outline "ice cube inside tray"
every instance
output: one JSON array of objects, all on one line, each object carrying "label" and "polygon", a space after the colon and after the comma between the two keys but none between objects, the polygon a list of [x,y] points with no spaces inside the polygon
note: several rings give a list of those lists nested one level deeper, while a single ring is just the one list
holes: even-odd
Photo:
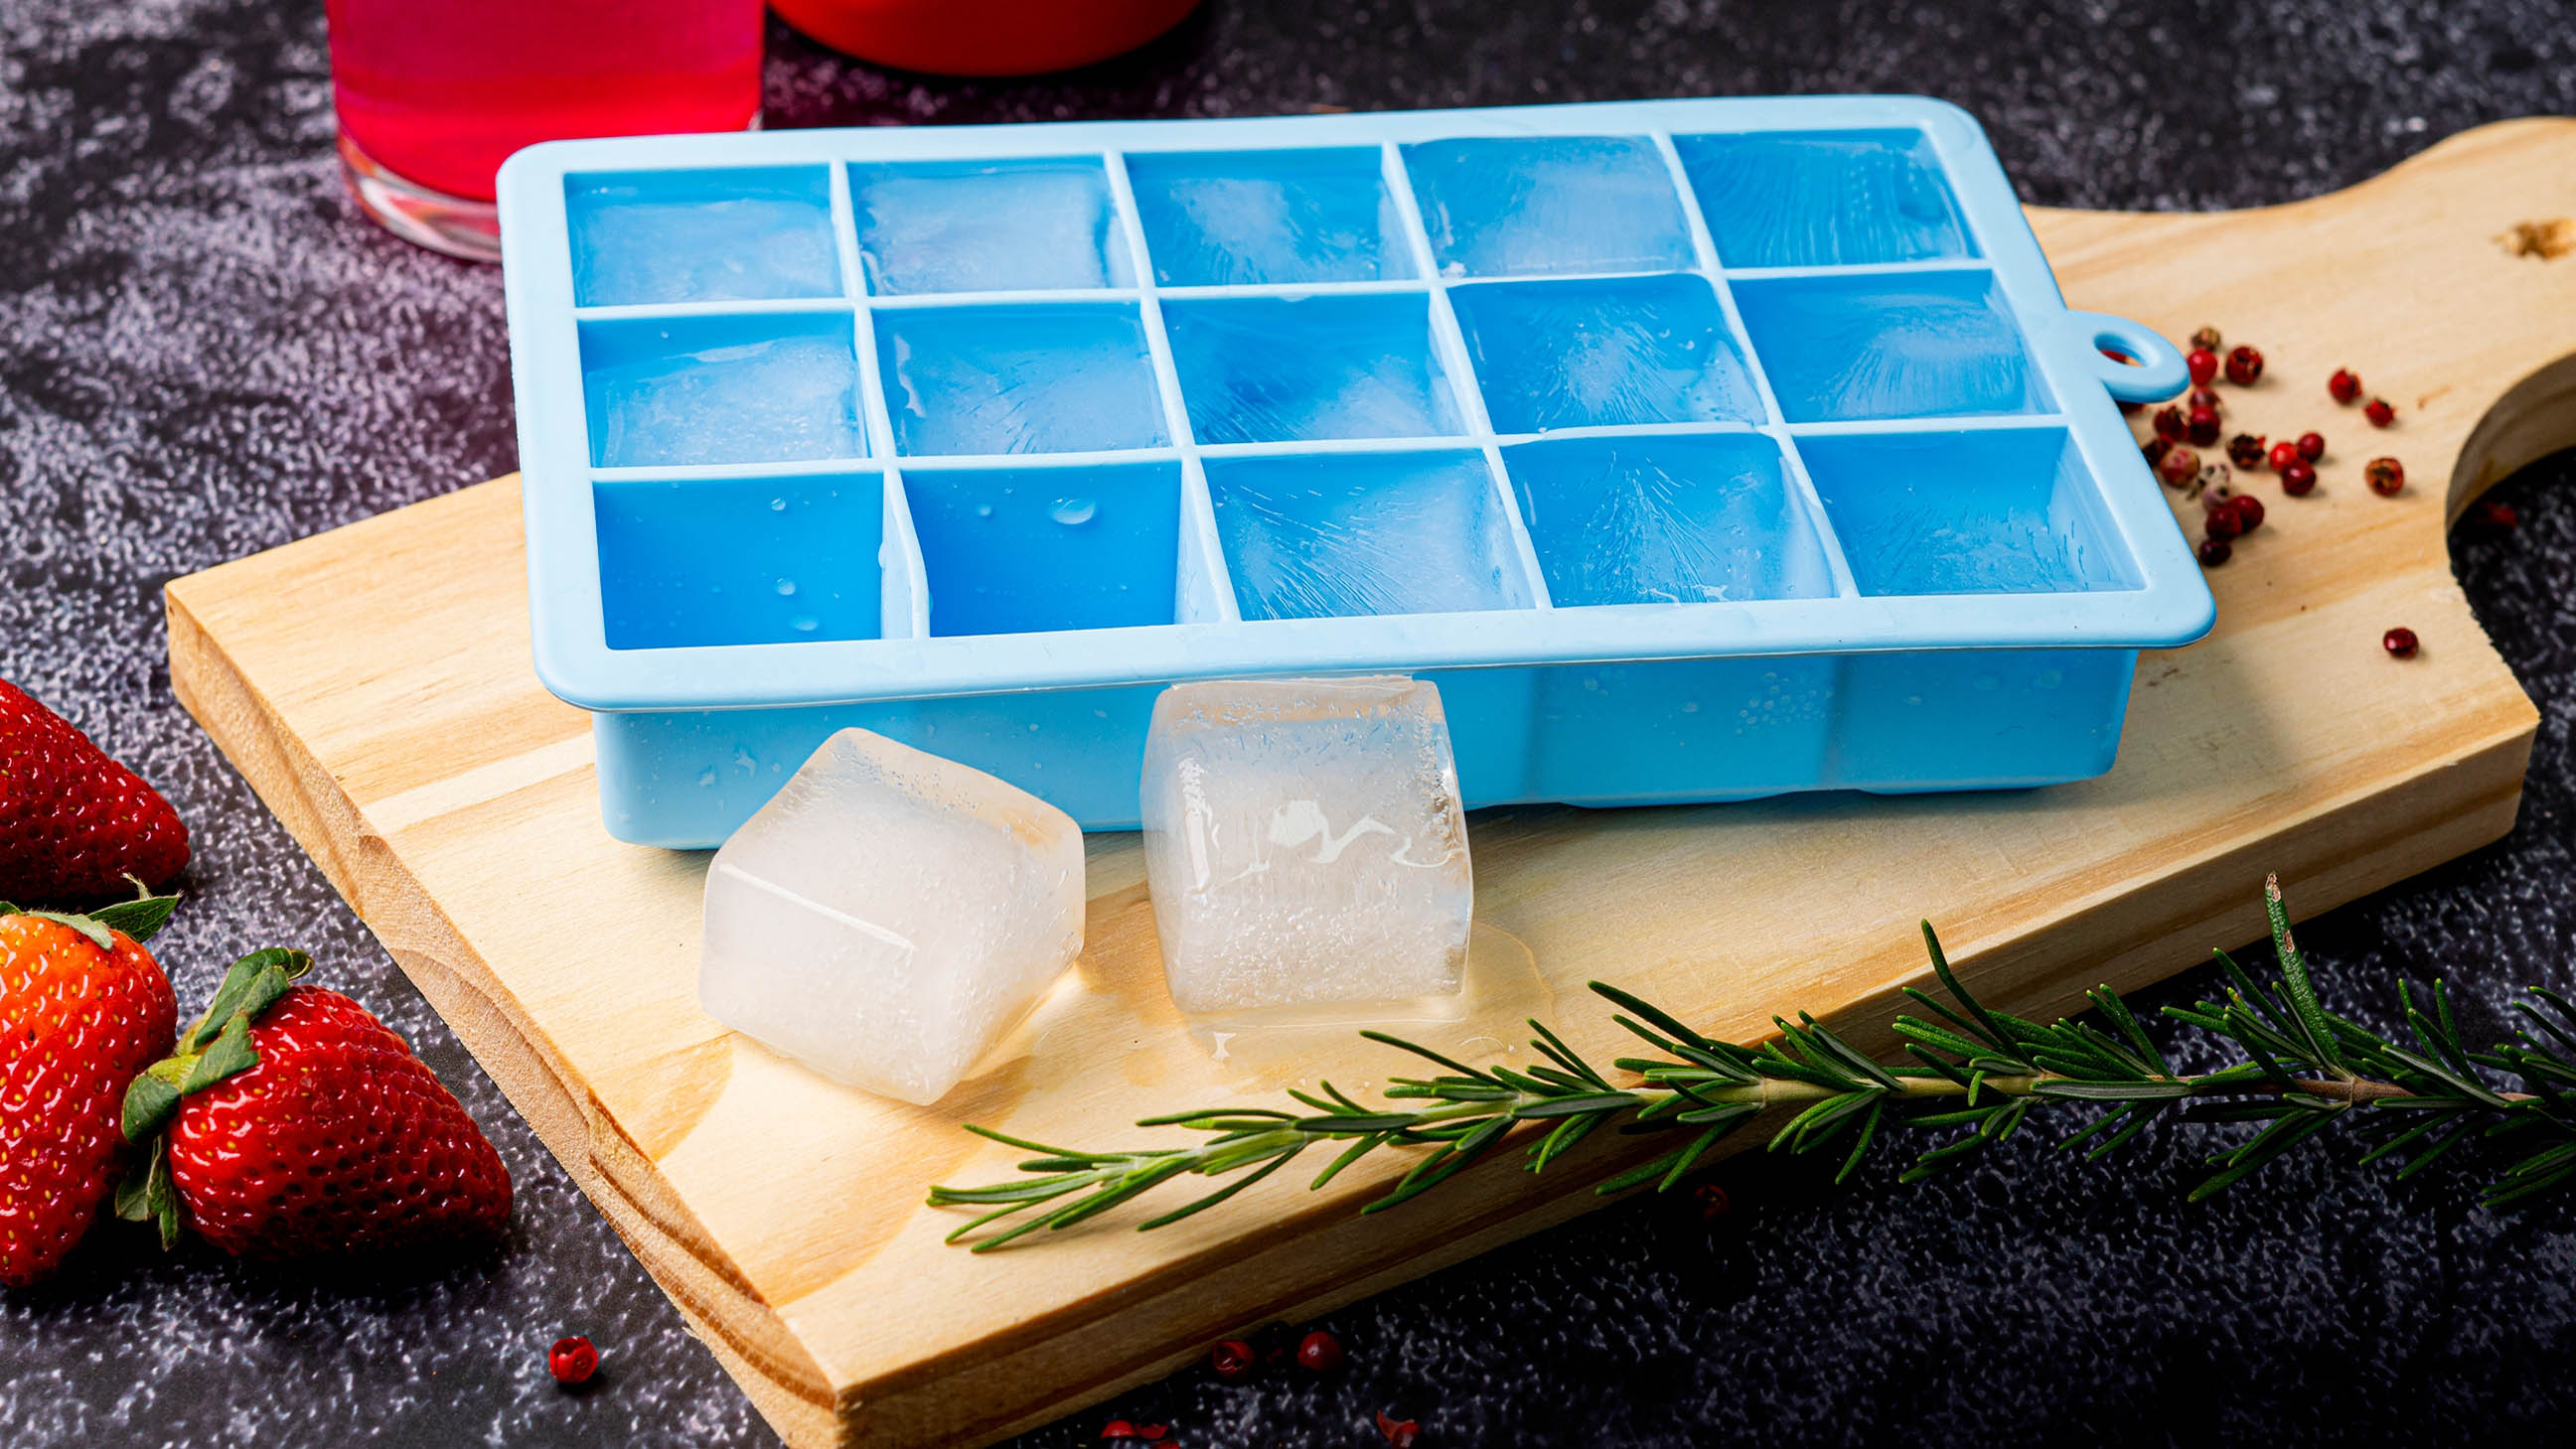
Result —
[{"label": "ice cube inside tray", "polygon": [[1455,288],[1450,295],[1493,427],[1504,434],[1571,427],[1670,422],[1761,420],[1762,407],[1743,354],[1707,282],[1696,276],[1671,274],[1628,278],[1489,283]]},{"label": "ice cube inside tray", "polygon": [[1345,1003],[1393,1002],[1456,994],[1462,987],[1472,912],[1472,880],[1467,836],[1445,718],[1436,686],[1405,678],[1227,681],[1177,685],[1158,698],[1147,741],[1143,806],[1149,888],[1171,996],[1183,1012],[1204,1013]]},{"label": "ice cube inside tray", "polygon": [[857,376],[851,319],[823,313],[586,321],[579,330],[593,462],[604,467],[794,461],[865,456],[856,395]]},{"label": "ice cube inside tray", "polygon": [[1158,446],[1166,441],[1163,410],[1136,308],[1131,304],[1086,302],[882,310],[875,317],[881,366],[898,452],[910,455],[1004,454],[1127,449]]},{"label": "ice cube inside tray", "polygon": [[714,169],[643,176],[577,176],[566,179],[566,218],[573,258],[575,301],[584,306],[831,297],[842,295],[825,168],[819,167]]},{"label": "ice cube inside tray", "polygon": [[1125,160],[1157,282],[1172,286],[1350,282],[1402,279],[1414,275],[1402,233],[1384,184],[1380,152],[1374,147],[1229,153],[1130,153]]},{"label": "ice cube inside tray", "polygon": [[1834,588],[1818,535],[1786,480],[1779,445],[1761,433],[1564,438],[1522,444],[1505,449],[1504,458],[1553,601],[1558,606],[1714,602],[1831,596]]},{"label": "ice cube inside tray", "polygon": [[1201,444],[1456,435],[1463,430],[1450,382],[1432,351],[1427,298],[1419,293],[1169,300],[1161,307],[1192,430]]},{"label": "ice cube inside tray", "polygon": [[1467,137],[1417,143],[1404,147],[1404,158],[1436,261],[1446,276],[1485,276],[1685,270],[1695,264],[1686,222],[1666,163],[1653,140],[1637,136],[1508,137]]},{"label": "ice cube inside tray", "polygon": [[2074,438],[2060,426],[1979,428],[1932,434],[1847,434],[1804,437],[1798,444],[1860,591],[1873,596],[1987,593],[2061,593],[2138,588],[2141,578],[2087,472]]},{"label": "ice cube inside tray", "polygon": [[877,294],[1125,287],[1133,283],[1127,241],[1116,226],[1104,164],[1095,156],[987,161],[932,161],[852,165],[848,173],[859,251],[870,292]]},{"label": "ice cube inside tray", "polygon": [[1481,453],[1446,451],[1209,459],[1204,463],[1220,539],[1243,619],[1262,619],[1424,613],[1531,607],[1532,596],[1510,537],[1509,524]]},{"label": "ice cube inside tray", "polygon": [[1735,268],[1878,264],[1972,256],[1954,201],[1924,132],[1909,130],[1675,136],[1674,142],[1723,263]]},{"label": "ice cube inside tray", "polygon": [[715,1019],[838,1081],[923,1105],[941,1098],[1036,1005],[1081,949],[1086,893],[1081,833],[1065,813],[991,776],[855,728],[836,733],[716,854],[707,875],[699,998]]},{"label": "ice cube inside tray", "polygon": [[2046,411],[2047,402],[2038,373],[1991,275],[1981,270],[1740,279],[1732,292],[1786,421],[1793,423],[1916,417],[2018,414]]}]

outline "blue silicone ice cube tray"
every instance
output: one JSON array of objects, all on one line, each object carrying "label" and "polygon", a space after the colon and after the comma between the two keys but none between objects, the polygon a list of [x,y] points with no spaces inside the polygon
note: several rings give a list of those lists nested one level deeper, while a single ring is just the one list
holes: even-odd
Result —
[{"label": "blue silicone ice cube tray", "polygon": [[2174,347],[2134,321],[2068,310],[1982,131],[1956,107],[1916,97],[1679,101],[1272,119],[821,131],[549,143],[507,163],[501,197],[538,673],[555,693],[594,712],[605,819],[620,838],[679,847],[717,844],[835,729],[857,724],[1001,775],[1097,828],[1133,826],[1151,701],[1177,679],[1407,671],[1441,686],[1467,803],[1709,801],[1821,788],[1903,791],[2040,785],[2098,774],[2113,761],[2137,649],[2187,643],[2213,622],[2213,600],[2112,401],[2169,397],[2186,378]]}]

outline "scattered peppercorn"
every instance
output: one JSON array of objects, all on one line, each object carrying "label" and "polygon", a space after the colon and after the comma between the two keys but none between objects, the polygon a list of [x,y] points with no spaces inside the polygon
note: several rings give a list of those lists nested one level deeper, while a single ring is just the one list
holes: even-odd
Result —
[{"label": "scattered peppercorn", "polygon": [[2220,332],[2214,325],[2204,324],[2193,332],[2190,337],[2190,343],[2193,349],[2216,353],[2222,348],[2223,343]]},{"label": "scattered peppercorn", "polygon": [[2233,539],[2243,532],[2242,518],[2232,506],[2218,506],[2210,509],[2204,517],[2204,531],[2207,539],[2222,540]]},{"label": "scattered peppercorn", "polygon": [[2419,647],[2418,637],[2412,629],[2401,626],[2390,628],[2384,633],[2382,643],[2387,653],[2399,660],[2414,657]]},{"label": "scattered peppercorn", "polygon": [[2403,465],[2391,456],[2370,460],[2364,471],[2365,480],[2372,491],[2384,497],[2393,497],[2402,491],[2405,481]]},{"label": "scattered peppercorn", "polygon": [[2227,444],[2228,457],[2236,467],[2249,470],[2263,465],[2266,454],[2265,440],[2262,436],[2245,433],[2239,433],[2232,437]]},{"label": "scattered peppercorn", "polygon": [[1328,1332],[1317,1329],[1305,1335],[1298,1345],[1296,1356],[1300,1366],[1315,1373],[1328,1373],[1340,1367],[1344,1360],[1344,1350],[1336,1337]]},{"label": "scattered peppercorn", "polygon": [[1105,1424],[1098,1438],[1104,1439],[1130,1439],[1141,1437],[1138,1428],[1130,1422],[1122,1419],[1113,1419]]},{"label": "scattered peppercorn", "polygon": [[2374,397],[2364,407],[2365,416],[2372,426],[2383,429],[2392,426],[2395,416],[2394,407],[2383,398]]},{"label": "scattered peppercorn", "polygon": [[2303,459],[2295,459],[2279,473],[2283,491],[2287,496],[2298,497],[2305,496],[2313,490],[2317,481],[2317,474],[2313,465]]},{"label": "scattered peppercorn", "polygon": [[2327,386],[2330,396],[2339,403],[2348,405],[2360,396],[2363,387],[2360,378],[2348,369],[2339,369],[2330,376]]},{"label": "scattered peppercorn", "polygon": [[2232,546],[2226,538],[2210,537],[2202,539],[2195,551],[2198,561],[2206,567],[2214,567],[2225,564],[2232,555]]},{"label": "scattered peppercorn", "polygon": [[2172,445],[2171,441],[2159,436],[2151,437],[2141,444],[2142,454],[2151,467],[2159,462]]},{"label": "scattered peppercorn", "polygon": [[2170,440],[2180,440],[2186,435],[2188,428],[2187,416],[2179,405],[2167,405],[2156,412],[2152,418],[2153,430],[2158,437]]},{"label": "scattered peppercorn", "polygon": [[1166,1441],[1169,1435],[1169,1425],[1156,1423],[1139,1425],[1136,1430],[1137,1437],[1144,1438],[1150,1441]]},{"label": "scattered peppercorn", "polygon": [[2200,470],[2200,459],[2192,448],[2172,445],[2157,462],[2158,474],[2169,484],[2179,487],[2194,478]]},{"label": "scattered peppercorn", "polygon": [[2473,518],[2480,524],[2503,531],[2511,531],[2518,527],[2518,512],[2511,505],[2493,500],[2480,500],[2472,511]]},{"label": "scattered peppercorn", "polygon": [[2203,468],[2190,495],[2198,499],[2205,511],[2231,503],[2239,494],[2232,484],[2232,472],[2225,464],[2209,464]]},{"label": "scattered peppercorn", "polygon": [[2276,473],[2282,470],[2290,463],[2299,459],[2299,453],[2295,444],[2286,440],[2272,445],[2267,454],[2269,464]]},{"label": "scattered peppercorn", "polygon": [[547,1358],[549,1372],[559,1384],[577,1385],[590,1381],[599,1367],[599,1355],[591,1341],[583,1336],[576,1335],[559,1338],[550,1347]]},{"label": "scattered peppercorn", "polygon": [[2219,440],[2221,429],[2220,415],[2214,407],[2196,406],[2187,415],[2186,436],[2195,446],[2206,447],[2216,444]]},{"label": "scattered peppercorn", "polygon": [[2205,387],[2212,383],[2219,373],[2220,361],[2214,349],[2196,348],[2186,355],[2187,370],[2194,385]]},{"label": "scattered peppercorn", "polygon": [[1731,1210],[1731,1200],[1724,1188],[1714,1183],[1707,1183],[1694,1188],[1693,1197],[1703,1221],[1712,1221],[1724,1216]]},{"label": "scattered peppercorn", "polygon": [[2187,394],[2185,400],[2185,408],[2204,407],[2219,410],[2223,407],[2221,395],[2211,388],[2205,387],[2196,387]]},{"label": "scattered peppercorn", "polygon": [[1256,1362],[1255,1353],[1251,1345],[1241,1340],[1229,1339],[1219,1342],[1211,1351],[1211,1367],[1220,1379],[1231,1382],[1243,1379],[1251,1374]]},{"label": "scattered peppercorn", "polygon": [[2231,507],[2238,520],[2241,533],[2250,533],[2262,525],[2266,511],[2260,499],[2250,494],[2241,494],[2231,500]]},{"label": "scattered peppercorn", "polygon": [[2233,384],[2240,386],[2251,386],[2260,378],[2264,367],[2264,359],[2259,351],[2249,346],[2239,345],[2227,354],[2225,365],[2226,378]]},{"label": "scattered peppercorn", "polygon": [[1391,1449],[1414,1449],[1419,1442],[1421,1431],[1418,1422],[1410,1419],[1396,1420],[1383,1410],[1376,1412],[1376,1426],[1387,1441]]},{"label": "scattered peppercorn", "polygon": [[2303,434],[2296,440],[2295,448],[2300,457],[2311,463],[2320,460],[2326,451],[2326,443],[2321,434],[2312,431]]}]

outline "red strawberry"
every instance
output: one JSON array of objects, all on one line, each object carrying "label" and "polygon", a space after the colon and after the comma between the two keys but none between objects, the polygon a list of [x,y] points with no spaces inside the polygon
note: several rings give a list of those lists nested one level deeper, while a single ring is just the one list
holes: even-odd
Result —
[{"label": "red strawberry", "polygon": [[102,752],[88,737],[5,680],[0,680],[0,897],[52,902],[96,900],[119,894],[130,875],[157,887],[176,877],[190,858],[186,830],[166,800],[138,776]]},{"label": "red strawberry", "polygon": [[0,1283],[23,1287],[49,1274],[80,1240],[116,1182],[126,1143],[119,1131],[119,1106],[134,1074],[171,1049],[176,1025],[173,991],[161,967],[135,937],[149,937],[169,912],[167,897],[102,910],[121,930],[93,918],[22,912],[0,904]]},{"label": "red strawberry", "polygon": [[138,1196],[136,1216],[159,1216],[166,1239],[181,1217],[215,1247],[239,1256],[270,1259],[415,1247],[498,1232],[510,1213],[511,1182],[498,1155],[457,1101],[400,1038],[360,1005],[338,992],[287,983],[310,962],[299,952],[267,951],[238,962],[203,1019],[179,1043],[178,1053],[138,1079],[128,1100],[127,1132],[140,1137],[167,1121],[166,1149],[155,1152],[153,1182]]}]

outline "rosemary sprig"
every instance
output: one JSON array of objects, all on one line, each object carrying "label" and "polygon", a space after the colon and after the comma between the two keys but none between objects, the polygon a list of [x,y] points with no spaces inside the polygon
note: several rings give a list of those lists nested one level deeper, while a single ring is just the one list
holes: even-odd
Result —
[{"label": "rosemary sprig", "polygon": [[[2212,1073],[2177,1073],[2114,991],[2088,992],[2100,1019],[2036,1023],[1984,1006],[1955,976],[1928,921],[1922,934],[1946,1001],[1907,987],[1927,1015],[1896,1018],[1908,1064],[1884,1066],[1808,1015],[1773,1019],[1779,1035],[1755,1048],[1716,1042],[1637,996],[1595,981],[1590,989],[1622,1009],[1612,1018],[1660,1055],[1617,1059],[1625,1086],[1606,1077],[1535,1019],[1534,1063],[1477,1069],[1382,1031],[1361,1033],[1445,1070],[1390,1082],[1386,1106],[1365,1106],[1329,1084],[1288,1094],[1300,1108],[1221,1107],[1150,1117],[1136,1124],[1201,1133],[1186,1145],[1100,1152],[1052,1146],[969,1125],[968,1131],[1034,1153],[1014,1181],[973,1188],[932,1187],[930,1203],[982,1209],[948,1237],[981,1252],[1094,1217],[1184,1175],[1230,1181],[1138,1226],[1150,1230],[1215,1206],[1318,1146],[1339,1146],[1308,1186],[1318,1190],[1357,1160],[1388,1148],[1418,1151],[1411,1169],[1363,1212],[1383,1212],[1438,1186],[1527,1125],[1524,1167],[1537,1173],[1605,1123],[1627,1133],[1671,1133],[1676,1146],[1599,1184],[1600,1193],[1676,1185],[1722,1141],[1768,1115],[1779,1119],[1766,1145],[1776,1152],[1842,1151],[1837,1181],[1849,1176],[1889,1126],[1959,1132],[1918,1155],[1902,1180],[1923,1180],[2014,1134],[2035,1111],[2096,1105],[2108,1109],[2058,1144],[2098,1160],[2128,1143],[2158,1117],[2262,1126],[2209,1161],[2216,1171],[2189,1194],[2195,1202],[2242,1180],[2349,1116],[2371,1142],[2361,1161],[2398,1158],[2400,1178],[2414,1175],[2470,1139],[2516,1137],[2528,1151],[2484,1191],[2491,1207],[2516,1202],[2576,1181],[2576,1004],[2543,987],[2517,1003],[2517,1041],[2474,1052],[2464,1045],[2442,984],[2399,987],[2407,1039],[2389,1039],[2321,1008],[2274,878],[2264,896],[2281,975],[2266,988],[2221,950],[2225,995],[2164,1014],[2238,1044],[2248,1060]],[[2488,1074],[2516,1076],[2527,1090],[2503,1091]]]}]

